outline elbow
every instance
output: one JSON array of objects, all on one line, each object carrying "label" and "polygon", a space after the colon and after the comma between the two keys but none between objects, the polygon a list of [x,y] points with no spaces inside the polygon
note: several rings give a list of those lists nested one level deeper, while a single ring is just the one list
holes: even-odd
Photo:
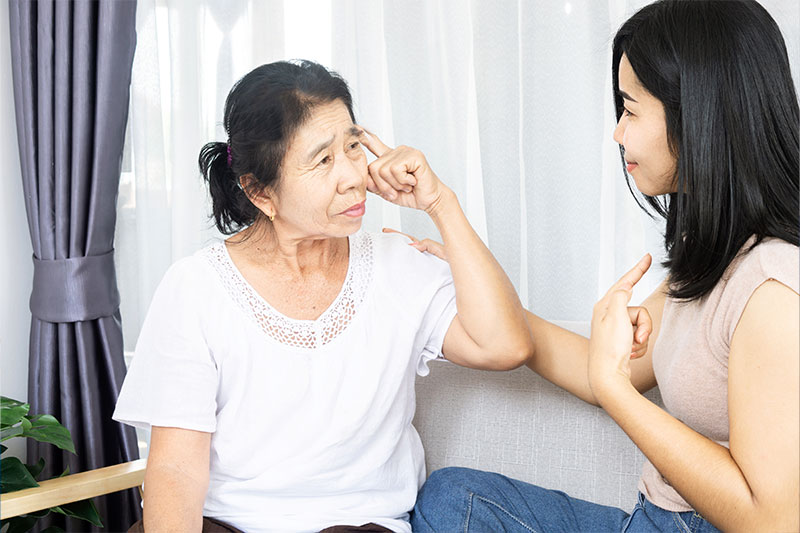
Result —
[{"label": "elbow", "polygon": [[779,532],[800,531],[800,516],[797,511],[797,498],[771,498],[768,502],[765,498],[760,501],[754,497],[750,511],[739,517],[735,524],[729,524],[726,528],[724,524],[720,524],[725,530],[746,532],[753,531],[772,531]]},{"label": "elbow", "polygon": [[796,502],[795,505],[784,505],[779,508],[772,506],[768,509],[764,508],[754,513],[757,518],[753,524],[754,528],[748,531],[754,531],[758,530],[765,531],[800,531],[800,517],[797,512]]},{"label": "elbow", "polygon": [[725,530],[734,532],[741,531],[742,533],[756,531],[792,532],[800,530],[800,522],[797,517],[768,515],[762,516],[759,512],[759,516],[754,516],[749,520],[738,523]]},{"label": "elbow", "polygon": [[530,334],[526,329],[526,334],[520,336],[512,342],[508,342],[504,347],[501,353],[498,353],[498,363],[497,370],[512,370],[524,365],[532,358],[534,350],[534,345]]}]

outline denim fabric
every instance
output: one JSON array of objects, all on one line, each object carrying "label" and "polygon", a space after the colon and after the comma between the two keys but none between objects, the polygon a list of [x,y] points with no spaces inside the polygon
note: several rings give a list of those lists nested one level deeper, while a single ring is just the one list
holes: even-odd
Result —
[{"label": "denim fabric", "polygon": [[488,533],[616,532],[635,533],[645,532],[710,533],[719,531],[694,511],[678,513],[662,509],[649,502],[640,493],[639,500],[631,513],[615,508],[573,498],[562,492],[543,488],[508,478],[499,474],[468,469],[451,467],[436,471],[430,477],[421,490],[411,517],[413,531],[423,533],[449,533],[453,532]]}]

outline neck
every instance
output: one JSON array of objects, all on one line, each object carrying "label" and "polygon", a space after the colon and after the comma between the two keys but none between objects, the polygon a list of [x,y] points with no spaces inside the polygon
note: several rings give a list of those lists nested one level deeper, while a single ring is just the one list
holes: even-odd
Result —
[{"label": "neck", "polygon": [[259,265],[279,269],[294,275],[302,276],[324,270],[329,270],[336,262],[347,258],[349,253],[348,239],[345,237],[303,236],[291,234],[269,224],[261,227],[249,227],[227,241],[229,244],[239,249],[250,261]]}]

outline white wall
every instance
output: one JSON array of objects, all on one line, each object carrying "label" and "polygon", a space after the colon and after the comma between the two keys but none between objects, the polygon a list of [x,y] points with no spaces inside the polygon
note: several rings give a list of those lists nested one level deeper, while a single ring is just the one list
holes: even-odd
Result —
[{"label": "white wall", "polygon": [[[2,170],[0,177],[0,394],[20,400],[27,400],[27,371],[30,322],[29,299],[33,275],[32,250],[24,206],[13,97],[10,42],[7,30],[9,26],[9,2],[0,2],[0,84],[0,159]],[[20,457],[24,456],[24,443],[19,439],[12,439],[3,443],[9,446],[9,453]]]}]

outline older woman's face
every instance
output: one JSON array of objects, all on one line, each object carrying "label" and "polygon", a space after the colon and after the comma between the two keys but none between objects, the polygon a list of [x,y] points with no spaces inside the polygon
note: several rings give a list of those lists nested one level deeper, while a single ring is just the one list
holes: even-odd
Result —
[{"label": "older woman's face", "polygon": [[284,160],[279,187],[272,196],[276,214],[275,228],[303,237],[342,237],[352,234],[360,228],[365,209],[367,170],[366,156],[359,142],[360,128],[354,125],[344,104],[339,100],[313,108],[311,117],[297,132],[291,141]]}]

